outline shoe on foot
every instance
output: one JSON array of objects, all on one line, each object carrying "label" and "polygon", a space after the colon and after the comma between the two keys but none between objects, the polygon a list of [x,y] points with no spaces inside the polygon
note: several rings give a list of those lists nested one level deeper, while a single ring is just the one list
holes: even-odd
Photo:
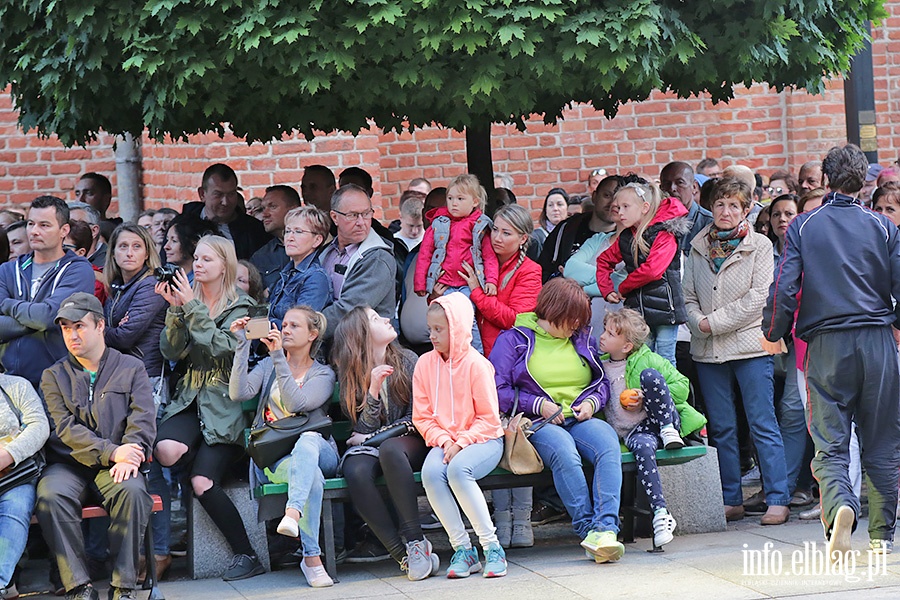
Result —
[{"label": "shoe on foot", "polygon": [[487,578],[504,577],[507,573],[507,563],[504,550],[499,544],[490,544],[484,551],[485,559],[484,568],[482,573],[483,577]]},{"label": "shoe on foot", "polygon": [[743,505],[738,505],[734,506],[730,505],[725,505],[724,507],[725,517],[727,522],[732,522],[740,520],[744,518],[745,514],[745,510]]},{"label": "shoe on foot", "polygon": [[[892,552],[893,544],[891,540],[881,539],[869,539],[869,551],[874,554],[891,554]],[[0,598],[4,598],[1,594]]]},{"label": "shoe on foot", "polygon": [[742,504],[746,514],[751,515],[762,515],[766,513],[769,507],[766,503],[765,495],[764,491],[761,490],[747,498]]},{"label": "shoe on foot", "polygon": [[345,562],[350,563],[370,563],[379,562],[390,558],[389,552],[378,542],[366,537],[354,547],[354,548],[346,557]]},{"label": "shoe on foot", "polygon": [[281,535],[291,538],[299,538],[299,523],[290,516],[285,515],[282,519],[277,527],[276,532]]},{"label": "shoe on foot", "polygon": [[14,600],[20,596],[15,585],[11,583],[9,586],[0,588],[0,600]]},{"label": "shoe on foot", "polygon": [[108,591],[108,600],[136,600],[136,594],[134,589],[122,588],[118,588],[111,585]]},{"label": "shoe on foot", "polygon": [[563,510],[559,510],[547,504],[540,503],[532,509],[531,520],[532,525],[541,525],[565,519],[568,514]]},{"label": "shoe on foot", "polygon": [[531,509],[512,509],[512,532],[509,547],[514,548],[521,548],[532,547],[534,544],[534,535],[530,517],[531,513]]},{"label": "shoe on foot", "polygon": [[[839,507],[835,515],[827,545],[827,553],[828,559],[832,562],[845,561],[846,555],[851,549],[851,534],[856,518],[854,511],[850,506],[844,505]],[[839,560],[838,555],[842,555]]]},{"label": "shoe on foot", "polygon": [[223,581],[232,581],[250,578],[264,573],[265,569],[259,560],[255,555],[238,554],[233,557],[231,564],[225,572],[223,576]]},{"label": "shoe on foot", "polygon": [[459,547],[455,551],[452,557],[446,573],[448,578],[464,578],[481,570],[482,566],[479,560],[477,548],[470,548]]},{"label": "shoe on foot", "polygon": [[618,541],[617,534],[611,531],[591,531],[580,544],[585,550],[591,554],[597,563],[613,562],[619,560],[624,554],[625,549],[623,544]]},{"label": "shoe on foot", "polygon": [[418,581],[423,580],[435,573],[437,569],[434,565],[434,557],[432,545],[427,539],[410,541],[406,545],[407,555],[405,559],[408,579],[412,581]]},{"label": "shoe on foot", "polygon": [[66,600],[99,600],[99,595],[95,588],[89,583],[81,585],[66,593]]},{"label": "shoe on foot", "polygon": [[660,437],[666,450],[674,450],[683,448],[685,444],[678,432],[674,427],[665,427],[660,430]]},{"label": "shoe on foot", "polygon": [[790,508],[787,506],[780,506],[772,505],[774,506],[769,506],[766,512],[761,519],[761,525],[780,525],[785,523],[789,520],[790,514]]},{"label": "shoe on foot", "polygon": [[512,531],[513,526],[512,521],[512,514],[510,510],[499,510],[494,513],[493,517],[496,530],[495,533],[502,548],[509,548],[511,543]]},{"label": "shoe on foot", "polygon": [[812,493],[808,490],[797,489],[792,496],[789,506],[794,507],[804,507],[813,503],[814,499]]},{"label": "shoe on foot", "polygon": [[420,515],[420,525],[423,530],[441,530],[443,527],[436,515],[432,512],[428,512]]},{"label": "shoe on foot", "polygon": [[818,505],[814,507],[804,511],[800,512],[799,517],[800,520],[821,520],[821,507],[822,506]]},{"label": "shoe on foot", "polygon": [[673,516],[666,509],[662,509],[655,513],[652,523],[654,535],[654,546],[660,547],[671,542],[674,538],[673,532],[676,529],[677,523]]},{"label": "shoe on foot", "polygon": [[305,560],[300,560],[300,568],[310,587],[317,588],[330,587],[334,585],[334,582],[322,565],[312,566],[307,566]]}]

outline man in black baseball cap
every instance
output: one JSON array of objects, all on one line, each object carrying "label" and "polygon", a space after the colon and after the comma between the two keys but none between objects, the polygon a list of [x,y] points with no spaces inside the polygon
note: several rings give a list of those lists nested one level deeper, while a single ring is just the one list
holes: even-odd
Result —
[{"label": "man in black baseball cap", "polygon": [[62,301],[55,319],[60,328],[69,355],[45,370],[41,380],[41,390],[51,417],[51,437],[46,446],[48,465],[38,485],[36,511],[45,538],[58,565],[67,597],[76,600],[98,600],[98,594],[90,583],[81,528],[81,501],[94,487],[110,516],[109,544],[114,560],[110,598],[116,600],[134,598],[141,536],[150,518],[152,503],[140,466],[149,457],[156,432],[155,409],[150,382],[141,360],[107,347],[104,338],[105,324],[102,306],[97,298],[90,293],[76,292]]}]

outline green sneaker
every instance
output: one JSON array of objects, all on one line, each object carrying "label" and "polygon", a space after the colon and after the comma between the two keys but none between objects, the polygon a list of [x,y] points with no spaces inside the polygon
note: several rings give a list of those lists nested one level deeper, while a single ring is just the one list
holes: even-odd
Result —
[{"label": "green sneaker", "polygon": [[620,559],[624,554],[625,549],[623,544],[617,540],[617,534],[611,531],[591,531],[581,543],[581,545],[593,558],[596,563],[614,562]]}]

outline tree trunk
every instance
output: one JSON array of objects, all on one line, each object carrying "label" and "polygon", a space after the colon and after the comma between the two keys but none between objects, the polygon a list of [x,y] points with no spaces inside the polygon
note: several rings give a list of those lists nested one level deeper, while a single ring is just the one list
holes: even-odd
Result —
[{"label": "tree trunk", "polygon": [[493,172],[491,148],[491,125],[489,123],[465,128],[468,172],[477,176],[482,185],[488,193],[488,204],[485,211],[487,215],[492,215],[496,208],[496,203],[494,191]]},{"label": "tree trunk", "polygon": [[143,208],[141,182],[142,157],[140,140],[135,140],[131,133],[116,137],[115,152],[117,183],[117,197],[119,205],[119,216],[126,222],[136,222],[139,215]]}]

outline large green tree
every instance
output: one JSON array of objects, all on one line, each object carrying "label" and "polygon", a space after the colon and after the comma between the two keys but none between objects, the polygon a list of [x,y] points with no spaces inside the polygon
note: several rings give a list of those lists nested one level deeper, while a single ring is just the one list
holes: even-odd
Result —
[{"label": "large green tree", "polygon": [[865,38],[865,21],[882,17],[881,0],[109,0],[8,0],[0,4],[0,88],[10,85],[22,128],[56,136],[66,145],[88,143],[100,130],[162,139],[200,132],[223,132],[223,124],[250,141],[276,139],[295,130],[310,138],[315,131],[360,130],[370,119],[386,130],[438,123],[458,130],[469,126],[483,131],[491,121],[523,125],[529,114],[538,113],[552,123],[570,102],[588,102],[611,117],[623,102],[644,100],[655,89],[670,90],[681,96],[706,92],[716,101],[730,99],[734,85],[766,81],[776,88],[794,86],[820,91],[824,77],[847,70],[849,59]]}]

